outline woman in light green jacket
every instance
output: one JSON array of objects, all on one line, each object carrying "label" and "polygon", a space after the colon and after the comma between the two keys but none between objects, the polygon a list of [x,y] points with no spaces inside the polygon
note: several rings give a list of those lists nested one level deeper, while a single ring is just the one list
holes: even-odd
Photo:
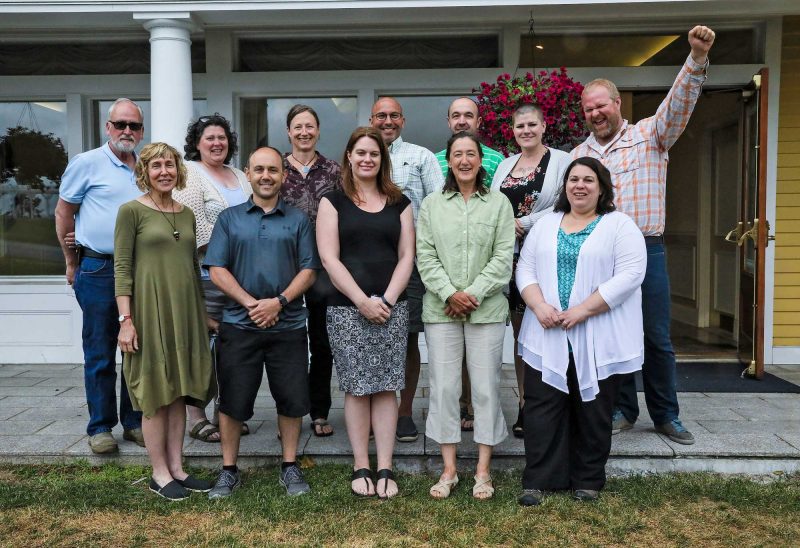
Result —
[{"label": "woman in light green jacket", "polygon": [[485,170],[481,167],[482,151],[478,139],[464,131],[451,136],[446,151],[449,168],[443,192],[429,195],[422,203],[417,224],[417,265],[427,290],[423,300],[423,319],[429,358],[430,402],[425,434],[441,445],[444,469],[439,481],[430,490],[431,497],[439,499],[447,498],[458,482],[456,466],[456,447],[461,437],[459,399],[461,388],[461,366],[465,350],[474,410],[474,439],[480,449],[472,494],[477,499],[490,499],[494,492],[490,472],[491,452],[508,434],[500,403],[498,384],[505,330],[509,309],[503,290],[511,276],[515,230],[511,204],[503,194],[489,191],[484,185]]}]

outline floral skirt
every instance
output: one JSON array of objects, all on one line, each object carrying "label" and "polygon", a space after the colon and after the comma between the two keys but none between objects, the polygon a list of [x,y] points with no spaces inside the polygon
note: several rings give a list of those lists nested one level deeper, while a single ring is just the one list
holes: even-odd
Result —
[{"label": "floral skirt", "polygon": [[385,391],[403,390],[405,383],[405,365],[408,331],[408,310],[406,301],[401,301],[394,306],[389,320],[383,325],[372,324],[353,306],[327,306],[327,327],[332,353],[341,391],[357,396],[367,395]]}]

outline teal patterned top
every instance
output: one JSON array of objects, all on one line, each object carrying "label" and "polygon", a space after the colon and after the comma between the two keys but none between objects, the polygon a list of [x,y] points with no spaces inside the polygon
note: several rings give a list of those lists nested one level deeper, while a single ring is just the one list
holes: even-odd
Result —
[{"label": "teal patterned top", "polygon": [[560,227],[558,231],[557,244],[557,263],[558,285],[559,298],[562,310],[566,310],[569,306],[569,299],[574,284],[577,262],[580,250],[585,241],[592,232],[602,217],[602,214],[580,231],[574,233],[568,234]]}]

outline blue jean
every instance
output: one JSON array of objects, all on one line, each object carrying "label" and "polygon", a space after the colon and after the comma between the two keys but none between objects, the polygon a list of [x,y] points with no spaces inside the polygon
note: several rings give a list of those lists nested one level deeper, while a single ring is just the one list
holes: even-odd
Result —
[{"label": "blue jean", "polygon": [[[116,406],[116,359],[117,338],[119,331],[118,312],[115,297],[113,261],[85,257],[82,259],[75,275],[74,288],[75,294],[83,313],[83,326],[82,333],[84,357],[84,371],[85,389],[90,419],[87,428],[87,434],[94,435],[98,433],[111,431],[118,421]],[[142,414],[133,410],[124,377],[121,376],[119,419],[124,429],[128,430],[140,427]]]},{"label": "blue jean", "polygon": [[[656,425],[667,423],[679,417],[679,407],[676,390],[676,372],[675,357],[670,337],[670,320],[671,314],[669,280],[666,265],[666,258],[663,244],[647,244],[647,272],[641,287],[645,353],[642,374],[646,405],[651,418]],[[634,374],[625,376],[620,385],[619,395],[616,407],[622,412],[628,421],[635,422],[639,414]]]}]

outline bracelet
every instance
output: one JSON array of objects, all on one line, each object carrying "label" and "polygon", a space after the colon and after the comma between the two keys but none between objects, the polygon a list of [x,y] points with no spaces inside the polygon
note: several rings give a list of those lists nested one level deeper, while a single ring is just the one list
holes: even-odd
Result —
[{"label": "bracelet", "polygon": [[387,306],[389,309],[393,308],[393,305],[388,302],[384,295],[381,295],[380,298],[383,304]]}]

